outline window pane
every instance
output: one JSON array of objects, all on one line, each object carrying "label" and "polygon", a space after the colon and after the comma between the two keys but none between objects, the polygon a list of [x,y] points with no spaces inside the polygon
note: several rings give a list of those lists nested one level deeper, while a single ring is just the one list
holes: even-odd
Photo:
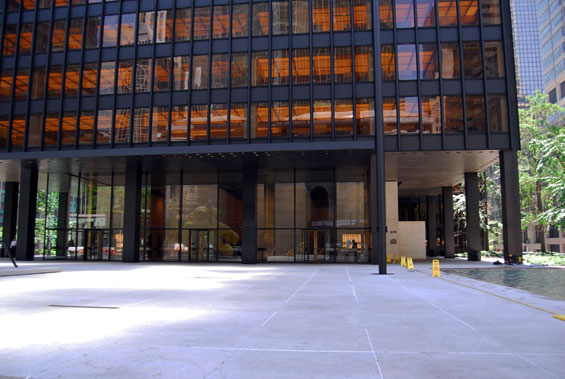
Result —
[{"label": "window pane", "polygon": [[395,80],[395,62],[394,45],[381,45],[381,62],[382,80]]},{"label": "window pane", "polygon": [[419,133],[419,104],[418,97],[400,97],[399,108],[400,130],[401,134],[415,134]]},{"label": "window pane", "polygon": [[375,115],[374,100],[370,98],[366,99],[357,99],[356,112],[357,135],[375,135]]},{"label": "window pane", "polygon": [[267,137],[268,133],[268,119],[269,109],[267,103],[251,103],[251,138]]},{"label": "window pane", "polygon": [[[134,108],[133,133],[133,143],[144,143],[148,142],[149,125],[150,109],[148,108]],[[129,119],[129,108],[128,111],[128,121]]]},{"label": "window pane", "polygon": [[11,98],[12,83],[13,71],[12,69],[5,69],[1,71],[0,80],[0,101],[9,101]]},{"label": "window pane", "polygon": [[119,61],[119,70],[117,80],[117,93],[121,94],[128,93],[132,93],[132,75],[133,63],[130,59],[126,61]]},{"label": "window pane", "polygon": [[384,134],[397,134],[397,117],[396,98],[392,97],[383,97],[383,114]]},{"label": "window pane", "polygon": [[100,43],[101,21],[101,17],[88,17],[85,34],[85,48],[98,48]]},{"label": "window pane", "polygon": [[247,103],[232,103],[230,111],[230,139],[242,139],[247,137]]},{"label": "window pane", "polygon": [[331,119],[332,113],[331,104],[331,100],[314,100],[314,111],[313,115],[314,127],[314,136],[326,136],[331,135]]},{"label": "window pane", "polygon": [[24,68],[22,69],[18,69],[17,72],[14,84],[14,94],[15,100],[26,100],[29,86],[29,68]]},{"label": "window pane", "polygon": [[106,15],[104,18],[103,44],[104,47],[111,47],[117,45],[118,23],[118,17],[120,16],[114,15]]},{"label": "window pane", "polygon": [[120,46],[129,46],[134,44],[135,40],[135,16],[137,16],[134,13],[130,14],[121,14],[120,37]]},{"label": "window pane", "polygon": [[49,22],[37,22],[36,32],[35,53],[46,53],[49,45],[48,42],[50,31]]},{"label": "window pane", "polygon": [[489,127],[491,132],[508,132],[508,123],[507,104],[505,95],[499,95],[489,94]]},{"label": "window pane", "polygon": [[331,79],[331,63],[330,52],[329,48],[313,48],[313,83],[329,83]]},{"label": "window pane", "polygon": [[393,17],[392,4],[392,0],[382,0],[379,2],[380,20],[380,29],[389,29],[393,28]]},{"label": "window pane", "polygon": [[227,117],[228,109],[226,104],[210,104],[210,139],[227,139]]},{"label": "window pane", "polygon": [[311,105],[310,101],[294,101],[292,109],[292,134],[297,137],[304,136],[310,136],[310,125],[311,109]]},{"label": "window pane", "polygon": [[172,27],[173,27],[173,10],[161,10],[157,12],[157,24],[156,39],[157,43],[163,43],[172,41],[173,31]]},{"label": "window pane", "polygon": [[357,46],[355,52],[355,62],[356,82],[362,82],[373,81],[374,76],[373,73],[373,53],[372,46]]},{"label": "window pane", "polygon": [[309,2],[304,0],[292,0],[292,34],[298,34],[309,33],[310,19]]},{"label": "window pane", "polygon": [[[28,144],[27,142],[28,147],[33,148],[40,147],[41,141],[41,131],[43,119],[43,114],[39,113],[40,114],[31,114],[30,116],[28,128]],[[4,138],[0,137],[0,143],[4,143]]]},{"label": "window pane", "polygon": [[150,92],[151,84],[152,64],[150,59],[138,59],[136,65],[136,75],[135,73],[136,81],[135,83],[136,93]]},{"label": "window pane", "polygon": [[188,111],[188,106],[173,106],[171,109],[171,141],[180,141],[187,142],[187,133]]},{"label": "window pane", "polygon": [[480,78],[483,76],[482,69],[482,54],[481,49],[480,42],[463,42],[463,48],[464,68],[465,78]]},{"label": "window pane", "polygon": [[254,3],[252,10],[252,36],[265,36],[269,34],[269,2],[262,2],[260,3]]},{"label": "window pane", "polygon": [[484,96],[480,95],[466,95],[466,112],[467,130],[470,132],[486,132],[486,124],[484,102]]},{"label": "window pane", "polygon": [[442,78],[447,79],[453,79],[460,78],[461,76],[460,56],[459,47],[458,43],[441,43],[442,57]]},{"label": "window pane", "polygon": [[244,37],[248,36],[248,20],[249,4],[233,4],[232,9],[232,37]]},{"label": "window pane", "polygon": [[0,150],[5,150],[7,145],[8,140],[9,120],[9,116],[0,116]]},{"label": "window pane", "polygon": [[155,58],[154,77],[154,91],[170,91],[170,85],[169,78],[170,80],[171,58],[169,57],[165,58]]},{"label": "window pane", "polygon": [[354,22],[355,30],[372,30],[372,23],[371,0],[353,0],[354,4]]},{"label": "window pane", "polygon": [[92,144],[93,140],[94,122],[94,112],[90,111],[82,111],[80,116],[79,129],[79,144],[82,145]]},{"label": "window pane", "polygon": [[351,30],[351,0],[333,0],[333,31],[346,31]]},{"label": "window pane", "polygon": [[443,103],[444,120],[445,128],[446,132],[463,132],[464,128],[463,111],[463,102],[461,96],[444,96]]},{"label": "window pane", "polygon": [[292,70],[293,84],[306,84],[310,83],[310,56],[309,49],[294,49],[292,52],[293,56],[292,61]]},{"label": "window pane", "polygon": [[154,20],[154,12],[139,12],[139,23],[137,33],[137,43],[140,45],[149,44],[153,44]]},{"label": "window pane", "polygon": [[97,124],[96,137],[96,143],[100,145],[101,144],[109,144],[111,140],[111,132],[113,116],[112,114],[112,110],[99,110],[97,115],[97,119],[96,126]]},{"label": "window pane", "polygon": [[[43,99],[46,81],[46,67],[34,67],[33,72],[32,84],[31,97],[33,99]],[[3,91],[0,89],[0,97],[3,97]],[[10,84],[11,82],[11,70],[10,72]],[[0,88],[3,86],[0,83]],[[2,78],[2,82],[5,80]]]},{"label": "window pane", "polygon": [[115,62],[102,62],[100,68],[100,75],[99,94],[103,95],[106,94],[114,94]]},{"label": "window pane", "polygon": [[11,146],[16,147],[23,147],[24,143],[25,123],[25,115],[15,115],[12,119],[11,145]]},{"label": "window pane", "polygon": [[418,23],[418,27],[431,27],[436,26],[436,19],[435,0],[416,0],[417,5]]},{"label": "window pane", "polygon": [[229,73],[228,54],[214,54],[212,57],[212,82],[211,84],[212,88],[227,88],[228,84],[229,77]]},{"label": "window pane", "polygon": [[438,79],[439,77],[438,66],[437,49],[435,44],[419,44],[420,50],[419,54],[420,64],[420,79]]},{"label": "window pane", "polygon": [[175,34],[175,41],[186,41],[190,40],[191,28],[191,16],[192,8],[186,8],[182,9],[176,9]]},{"label": "window pane", "polygon": [[202,104],[204,105],[192,105],[191,109],[190,130],[190,141],[206,140],[207,136],[208,105]]},{"label": "window pane", "polygon": [[77,120],[76,114],[73,112],[64,112],[61,122],[61,142],[63,146],[71,146],[75,144]]},{"label": "window pane", "polygon": [[479,25],[478,4],[478,0],[460,0],[460,13],[461,11],[460,17],[462,25]]},{"label": "window pane", "polygon": [[[169,116],[168,107],[154,107],[152,117],[152,142],[166,142],[168,137],[168,120]],[[185,132],[186,130],[186,122],[185,124]]]},{"label": "window pane", "polygon": [[174,73],[173,82],[173,86],[174,90],[189,90],[190,57],[186,56],[179,56],[174,58],[174,62],[173,75]]},{"label": "window pane", "polygon": [[130,117],[131,112],[129,108],[123,109],[116,109],[114,132],[114,143],[118,144],[125,143],[129,143],[130,129],[129,130],[130,122],[131,118]]},{"label": "window pane", "polygon": [[499,0],[481,0],[483,25],[497,25],[501,23],[500,5]]},{"label": "window pane", "polygon": [[193,39],[196,40],[208,39],[210,31],[210,7],[199,7],[194,9],[194,34]]},{"label": "window pane", "polygon": [[422,97],[422,130],[424,134],[441,134],[441,118],[440,99],[437,95],[436,97]]},{"label": "window pane", "polygon": [[271,108],[271,137],[284,137],[288,136],[289,132],[289,103],[285,101],[281,102],[273,102]]},{"label": "window pane", "polygon": [[84,65],[82,79],[82,96],[91,96],[96,95],[97,75],[98,71],[97,67],[97,63],[90,63]]},{"label": "window pane", "polygon": [[192,85],[192,89],[208,89],[208,55],[199,55],[193,57]]},{"label": "window pane", "polygon": [[81,18],[79,19],[71,19],[70,22],[69,32],[68,39],[68,50],[79,50],[82,48],[83,38],[83,19]]},{"label": "window pane", "polygon": [[276,50],[272,52],[272,62],[271,85],[285,85],[289,84],[289,54],[288,50]]},{"label": "window pane", "polygon": [[21,25],[20,33],[19,46],[18,50],[20,55],[27,55],[31,54],[32,39],[33,29],[33,23],[25,23]]},{"label": "window pane", "polygon": [[486,76],[489,78],[501,78],[505,76],[503,46],[501,41],[485,41],[484,44],[486,67]]},{"label": "window pane", "polygon": [[66,25],[66,20],[57,20],[53,22],[53,26],[51,43],[51,47],[52,51],[63,51],[65,46],[65,39]]},{"label": "window pane", "polygon": [[396,24],[397,28],[410,28],[414,27],[414,9],[413,0],[395,0],[396,14]]},{"label": "window pane", "polygon": [[417,79],[416,52],[415,45],[398,45],[398,53],[397,57],[398,61],[398,75],[400,80],[413,80]]},{"label": "window pane", "polygon": [[268,52],[266,51],[261,51],[257,52],[252,52],[252,75],[251,86],[264,86],[268,84],[269,63]]},{"label": "window pane", "polygon": [[353,135],[353,103],[352,99],[335,99],[335,111],[334,115],[335,121],[335,136]]},{"label": "window pane", "polygon": [[214,20],[213,21],[213,29],[212,38],[228,38],[229,34],[229,25],[230,19],[229,6],[214,6],[213,13]]},{"label": "window pane", "polygon": [[[47,113],[44,123],[44,136],[43,138],[44,146],[48,147],[57,146],[59,126],[59,113]],[[14,131],[12,129],[12,143],[13,145]],[[14,123],[11,127],[14,128]],[[22,137],[23,140],[23,134]]]},{"label": "window pane", "polygon": [[312,0],[312,22],[313,32],[329,32],[331,23],[330,22],[330,13],[329,0]]},{"label": "window pane", "polygon": [[231,87],[247,87],[248,83],[248,54],[245,52],[241,53],[232,53],[231,72],[231,81],[232,79]]},{"label": "window pane", "polygon": [[79,91],[80,73],[80,65],[69,65],[66,67],[65,82],[65,96],[69,97],[78,96]]},{"label": "window pane", "polygon": [[437,0],[438,6],[439,22],[440,26],[454,26],[458,24],[457,15],[457,4],[456,0]]},{"label": "window pane", "polygon": [[62,66],[52,66],[49,68],[48,89],[48,97],[50,98],[59,97],[61,93],[62,83]]},{"label": "window pane", "polygon": [[289,33],[289,1],[278,1],[276,2],[272,2],[272,31],[273,35],[280,35]]},{"label": "window pane", "polygon": [[335,82],[352,82],[352,62],[351,47],[334,47],[334,78]]}]

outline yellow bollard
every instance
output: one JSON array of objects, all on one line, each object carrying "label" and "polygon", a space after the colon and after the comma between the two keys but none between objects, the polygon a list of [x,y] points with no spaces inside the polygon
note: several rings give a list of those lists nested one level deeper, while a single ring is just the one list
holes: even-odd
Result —
[{"label": "yellow bollard", "polygon": [[407,260],[407,268],[409,269],[414,270],[413,259],[412,257],[408,257]]},{"label": "yellow bollard", "polygon": [[391,263],[391,257],[388,253],[386,256],[386,261],[387,263]]},{"label": "yellow bollard", "polygon": [[432,277],[440,277],[440,267],[439,260],[433,260],[432,265]]},{"label": "yellow bollard", "polygon": [[406,267],[406,258],[407,257],[403,256],[401,258],[401,266]]}]

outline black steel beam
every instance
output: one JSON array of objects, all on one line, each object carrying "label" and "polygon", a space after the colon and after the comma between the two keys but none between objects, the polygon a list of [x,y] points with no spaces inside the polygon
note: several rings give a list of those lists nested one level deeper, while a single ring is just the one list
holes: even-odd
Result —
[{"label": "black steel beam", "polygon": [[444,228],[443,232],[444,248],[445,248],[444,255],[445,258],[455,258],[454,231],[454,219],[453,206],[452,187],[448,186],[442,188],[443,200],[443,220]]},{"label": "black steel beam", "polygon": [[432,257],[437,255],[437,228],[436,205],[436,196],[427,196],[427,220],[428,242],[428,248],[427,255]]},{"label": "black steel beam", "polygon": [[36,213],[36,208],[38,181],[38,171],[36,167],[25,165],[21,167],[20,182],[20,199],[18,213],[18,228],[17,241],[16,256],[18,260],[26,260],[30,261],[34,259],[34,244]]},{"label": "black steel beam", "polygon": [[511,263],[522,263],[522,244],[521,223],[520,200],[518,171],[517,150],[509,150],[499,152],[502,207],[503,231],[504,257],[506,262]]},{"label": "black steel beam", "polygon": [[[12,241],[16,236],[17,217],[18,207],[18,200],[19,182],[6,182],[5,185],[4,211],[3,222],[3,230],[2,241],[5,243],[4,248],[9,247]],[[7,252],[2,249],[2,257],[6,257],[8,256]]]},{"label": "black steel beam", "polygon": [[469,173],[465,173],[466,215],[466,229],[467,251],[469,261],[480,261],[481,257],[480,253],[482,248],[481,240],[479,208],[480,194],[478,184],[478,176],[476,172]]},{"label": "black steel beam", "polygon": [[371,264],[379,264],[379,274],[387,274],[386,253],[386,201],[385,196],[386,186],[384,172],[384,153],[382,150],[378,157],[376,152],[372,154],[370,164],[370,177],[371,221],[372,247],[370,256],[371,258]]},{"label": "black steel beam", "polygon": [[124,212],[124,233],[123,262],[128,262],[133,263],[139,261],[140,233],[141,202],[142,172],[140,162],[133,160],[127,162],[126,168],[125,187]]},{"label": "black steel beam", "polygon": [[243,194],[242,196],[243,202],[242,249],[242,263],[253,264],[257,263],[257,231],[256,208],[257,174],[257,168],[255,164],[244,164],[243,173]]}]

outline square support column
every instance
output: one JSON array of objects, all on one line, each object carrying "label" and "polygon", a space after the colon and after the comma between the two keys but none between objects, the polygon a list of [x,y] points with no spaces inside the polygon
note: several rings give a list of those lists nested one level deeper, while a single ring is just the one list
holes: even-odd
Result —
[{"label": "square support column", "polygon": [[142,172],[140,162],[133,160],[127,162],[126,166],[125,185],[124,216],[123,257],[123,262],[128,262],[132,263],[139,262],[140,232],[141,202]]},{"label": "square support column", "polygon": [[436,196],[427,196],[427,215],[428,247],[427,256],[431,256],[433,257],[437,256],[437,227],[436,204]]},{"label": "square support column", "polygon": [[18,201],[19,182],[5,182],[5,188],[4,207],[3,230],[2,241],[5,243],[2,256],[7,257],[8,253],[4,249],[10,246],[11,242],[16,236]]},{"label": "square support column", "polygon": [[22,166],[20,176],[20,199],[18,213],[18,228],[16,252],[16,258],[19,260],[26,260],[30,261],[34,259],[34,251],[35,247],[34,243],[37,193],[38,183],[38,171],[36,167],[30,166]]},{"label": "square support column", "polygon": [[243,168],[243,205],[243,212],[242,216],[243,220],[242,231],[242,263],[247,264],[253,264],[257,263],[257,231],[256,208],[257,174],[257,168],[255,164],[245,164]]},{"label": "square support column", "polygon": [[454,219],[453,204],[452,189],[451,185],[446,187],[442,187],[443,201],[443,216],[444,224],[443,237],[445,250],[444,255],[445,258],[455,258],[454,230]]},{"label": "square support column", "polygon": [[466,206],[466,225],[467,252],[469,261],[481,261],[481,255],[480,255],[482,246],[481,242],[480,221],[479,209],[480,195],[478,184],[478,177],[477,173],[474,172],[470,173],[465,173],[465,184]]},{"label": "square support column", "polygon": [[520,201],[517,152],[513,150],[499,152],[500,170],[502,207],[503,235],[504,254],[505,262],[512,263],[522,263],[522,241]]},{"label": "square support column", "polygon": [[379,274],[387,274],[386,253],[386,187],[384,169],[384,154],[377,155],[377,153],[372,153],[370,163],[370,203],[372,244],[371,255],[371,264],[379,264]]}]

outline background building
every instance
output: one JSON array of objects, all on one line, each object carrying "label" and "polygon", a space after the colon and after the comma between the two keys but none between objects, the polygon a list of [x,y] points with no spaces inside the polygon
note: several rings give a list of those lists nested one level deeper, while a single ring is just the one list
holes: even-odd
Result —
[{"label": "background building", "polygon": [[565,5],[559,0],[540,0],[537,2],[538,10],[538,20],[540,37],[542,62],[545,92],[549,95],[549,100],[553,103],[557,103],[562,106],[565,105],[565,30],[563,19],[565,12]]}]

